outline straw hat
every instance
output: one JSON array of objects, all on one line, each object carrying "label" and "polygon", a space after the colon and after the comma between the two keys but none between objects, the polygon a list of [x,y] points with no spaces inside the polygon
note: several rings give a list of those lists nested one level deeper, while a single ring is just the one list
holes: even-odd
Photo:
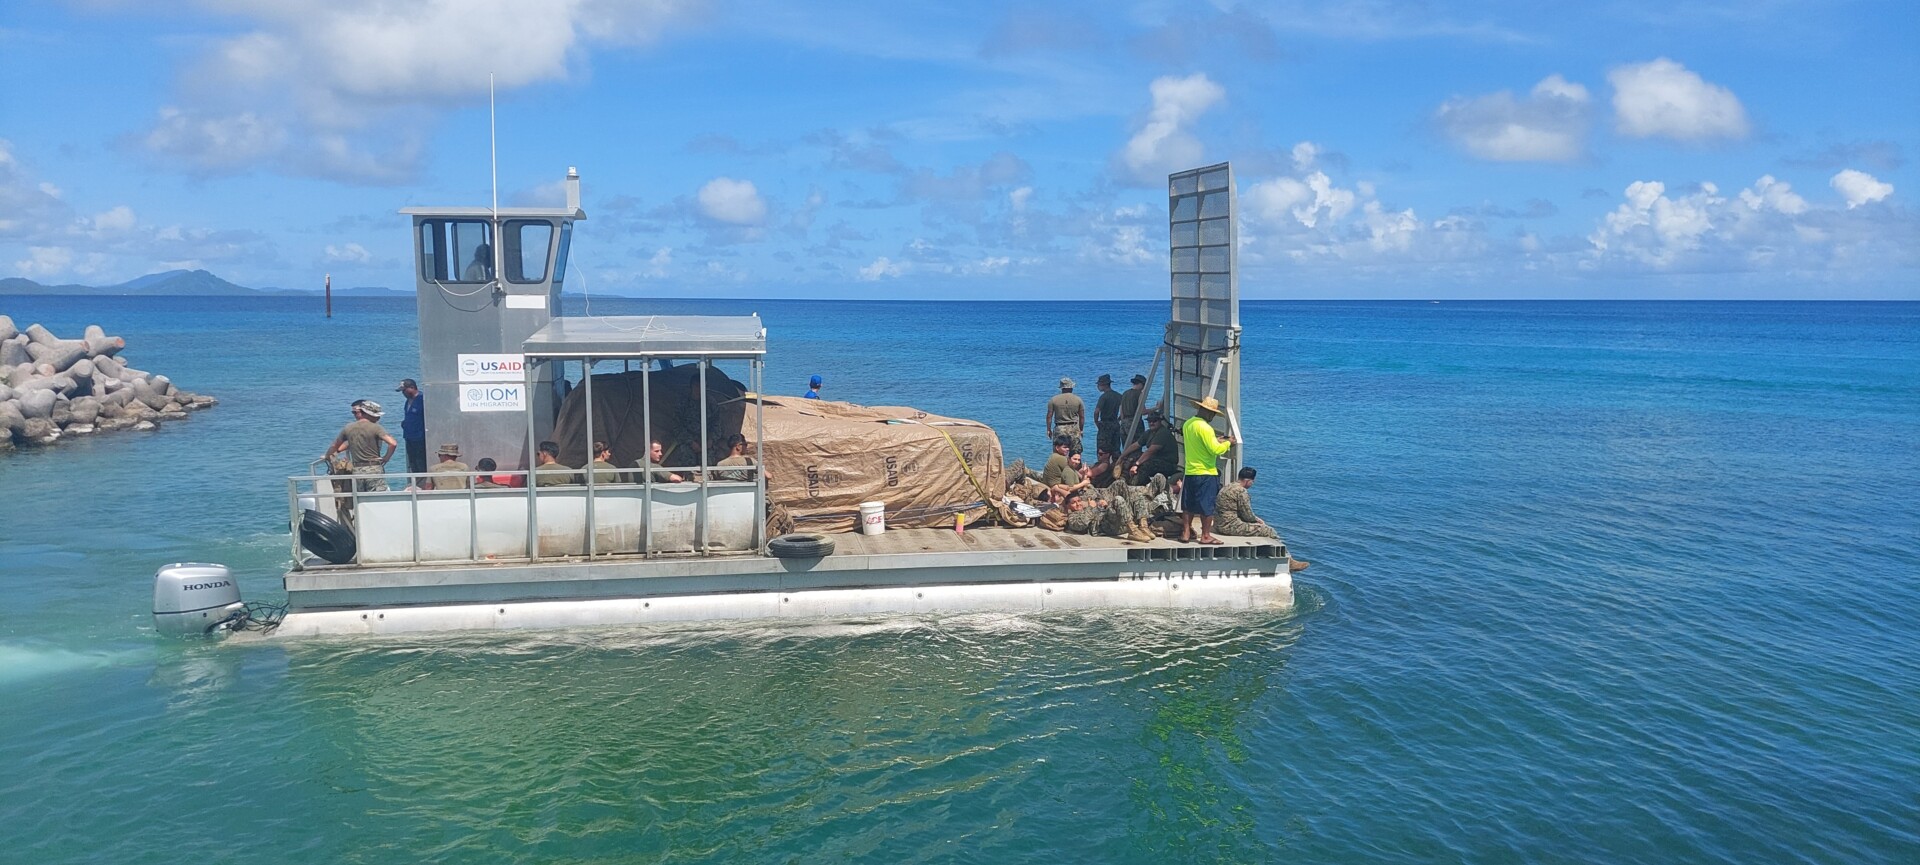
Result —
[{"label": "straw hat", "polygon": [[1196,408],[1217,414],[1222,411],[1221,407],[1217,400],[1210,396],[1203,400],[1189,400]]}]

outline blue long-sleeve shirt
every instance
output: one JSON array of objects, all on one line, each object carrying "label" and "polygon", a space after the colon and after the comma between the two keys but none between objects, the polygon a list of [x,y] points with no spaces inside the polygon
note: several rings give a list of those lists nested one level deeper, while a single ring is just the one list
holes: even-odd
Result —
[{"label": "blue long-sleeve shirt", "polygon": [[404,414],[401,426],[404,440],[425,440],[424,424],[423,393],[406,401],[404,408]]}]

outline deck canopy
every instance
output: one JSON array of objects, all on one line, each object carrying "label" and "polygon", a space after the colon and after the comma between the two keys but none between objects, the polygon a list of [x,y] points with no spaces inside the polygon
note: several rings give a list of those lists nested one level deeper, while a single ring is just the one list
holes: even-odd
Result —
[{"label": "deck canopy", "polygon": [[611,359],[647,357],[674,358],[758,358],[765,354],[766,332],[757,314],[741,316],[605,316],[556,318],[523,342],[523,353],[530,358],[584,358]]}]

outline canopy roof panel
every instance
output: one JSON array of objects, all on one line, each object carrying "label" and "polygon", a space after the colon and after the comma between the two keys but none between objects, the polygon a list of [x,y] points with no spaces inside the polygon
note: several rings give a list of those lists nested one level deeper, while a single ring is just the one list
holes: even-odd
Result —
[{"label": "canopy roof panel", "polygon": [[519,218],[560,218],[578,221],[587,219],[584,211],[578,208],[571,209],[544,207],[509,207],[496,209],[488,207],[422,207],[403,208],[398,212],[405,215],[453,218],[470,218],[499,216],[504,219]]},{"label": "canopy roof panel", "polygon": [[523,343],[523,352],[530,358],[591,358],[654,357],[677,358],[716,357],[757,357],[765,354],[765,329],[756,314],[741,316],[619,316],[557,317]]}]

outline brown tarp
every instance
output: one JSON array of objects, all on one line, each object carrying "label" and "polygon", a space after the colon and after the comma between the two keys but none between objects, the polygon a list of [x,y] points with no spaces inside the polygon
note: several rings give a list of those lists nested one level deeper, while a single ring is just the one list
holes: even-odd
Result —
[{"label": "brown tarp", "polygon": [[[908,407],[864,407],[842,402],[769,397],[764,399],[764,447],[770,501],[788,508],[801,531],[853,531],[857,526],[859,503],[884,502],[890,527],[951,527],[958,512],[971,523],[988,513],[982,499],[998,502],[1005,490],[1003,455],[995,432],[982,423],[928,414]],[[667,453],[665,466],[690,466],[699,462],[698,367],[688,365],[661,371],[597,375],[593,377],[594,437],[610,443],[617,466],[634,466],[645,455],[650,439],[659,439]],[[740,383],[709,369],[708,465],[726,456],[725,441],[736,432],[755,439],[753,404]],[[563,403],[554,433],[564,463],[578,467],[586,462],[585,386],[575,388]],[[652,437],[643,429],[642,377],[650,378]]]}]

